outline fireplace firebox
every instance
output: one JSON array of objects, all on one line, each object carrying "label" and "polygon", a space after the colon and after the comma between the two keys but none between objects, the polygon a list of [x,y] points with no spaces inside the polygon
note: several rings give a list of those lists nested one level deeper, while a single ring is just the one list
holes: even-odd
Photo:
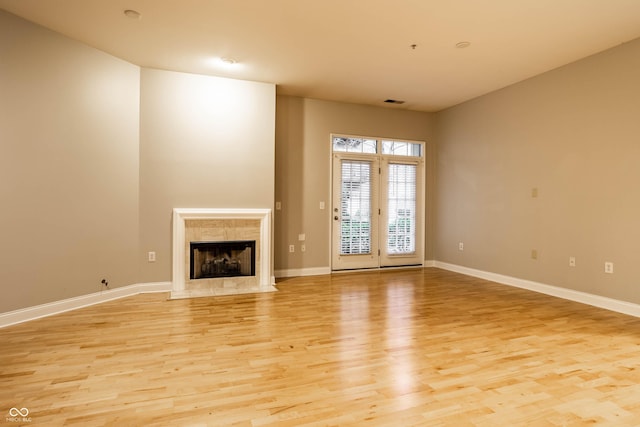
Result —
[{"label": "fireplace firebox", "polygon": [[190,280],[201,279],[218,278],[242,276],[255,276],[255,241],[244,241],[191,242],[190,243]]}]

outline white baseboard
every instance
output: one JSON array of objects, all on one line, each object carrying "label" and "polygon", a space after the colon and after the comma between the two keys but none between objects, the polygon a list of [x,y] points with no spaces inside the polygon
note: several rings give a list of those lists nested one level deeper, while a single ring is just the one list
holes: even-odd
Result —
[{"label": "white baseboard", "polygon": [[89,306],[112,300],[130,296],[142,293],[159,292],[167,292],[171,291],[172,286],[171,282],[160,282],[156,283],[143,283],[130,285],[62,300],[17,310],[4,313],[0,313],[0,328],[20,323]]},{"label": "white baseboard", "polygon": [[[629,315],[640,318],[640,305],[628,302],[569,289],[499,274],[433,260],[425,260],[423,266],[428,267],[435,267],[499,283],[529,290]],[[156,283],[144,283],[131,285],[26,308],[0,314],[0,328],[64,312],[142,293],[159,292],[170,292],[172,288],[172,282],[160,282]],[[275,277],[286,277],[307,276],[331,274],[330,266],[313,268],[280,270],[275,270]]]},{"label": "white baseboard", "polygon": [[308,276],[322,275],[331,274],[331,267],[317,267],[315,268],[291,269],[279,270],[275,270],[275,277],[278,278]]},{"label": "white baseboard", "polygon": [[629,315],[636,317],[640,317],[640,305],[628,302],[569,289],[541,283],[474,269],[458,265],[435,261],[435,267],[463,274],[488,280],[499,283],[529,290],[577,302]]},{"label": "white baseboard", "polygon": [[[330,266],[325,267],[307,268],[297,269],[275,270],[275,278],[296,277],[307,276],[322,275],[360,271],[370,271],[373,269],[354,270],[332,271]],[[434,267],[436,261],[432,260],[427,260],[423,262],[423,267]],[[401,266],[397,268],[406,268]]]}]

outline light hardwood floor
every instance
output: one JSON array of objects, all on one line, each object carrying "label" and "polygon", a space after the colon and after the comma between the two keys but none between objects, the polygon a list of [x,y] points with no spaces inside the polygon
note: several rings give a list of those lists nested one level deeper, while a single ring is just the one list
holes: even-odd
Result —
[{"label": "light hardwood floor", "polygon": [[23,425],[134,426],[346,426],[580,426],[585,425],[640,426],[640,319],[432,268],[423,269],[357,273],[287,279],[278,283],[279,292],[168,301],[167,294],[140,295],[0,329],[0,408],[4,425],[20,425],[6,420],[12,407],[29,409],[31,421]]}]

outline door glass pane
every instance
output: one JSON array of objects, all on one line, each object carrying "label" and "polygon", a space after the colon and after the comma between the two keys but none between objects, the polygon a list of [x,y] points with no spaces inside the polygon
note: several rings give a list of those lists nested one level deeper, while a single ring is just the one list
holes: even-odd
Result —
[{"label": "door glass pane", "polygon": [[416,165],[394,164],[390,164],[388,171],[388,227],[387,254],[407,254],[415,252],[416,238],[416,181],[417,169]]},{"label": "door glass pane", "polygon": [[341,167],[341,190],[340,255],[357,254],[371,254],[371,163],[363,161],[343,161]]},{"label": "door glass pane", "polygon": [[370,153],[375,154],[377,151],[377,141],[374,139],[361,138],[341,137],[333,137],[333,150],[337,152],[364,153]]}]

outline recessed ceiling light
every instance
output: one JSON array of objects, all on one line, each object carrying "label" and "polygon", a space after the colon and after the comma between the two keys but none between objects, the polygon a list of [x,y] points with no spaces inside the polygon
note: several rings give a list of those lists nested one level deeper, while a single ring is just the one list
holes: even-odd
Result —
[{"label": "recessed ceiling light", "polygon": [[124,15],[132,19],[139,19],[141,18],[141,14],[138,11],[130,9],[124,10]]},{"label": "recessed ceiling light", "polygon": [[462,41],[457,43],[456,43],[455,47],[461,49],[469,47],[471,43],[467,41]]},{"label": "recessed ceiling light", "polygon": [[243,64],[242,64],[235,59],[230,57],[217,57],[209,60],[211,65],[215,66],[216,68],[228,70],[239,70],[243,68]]}]

